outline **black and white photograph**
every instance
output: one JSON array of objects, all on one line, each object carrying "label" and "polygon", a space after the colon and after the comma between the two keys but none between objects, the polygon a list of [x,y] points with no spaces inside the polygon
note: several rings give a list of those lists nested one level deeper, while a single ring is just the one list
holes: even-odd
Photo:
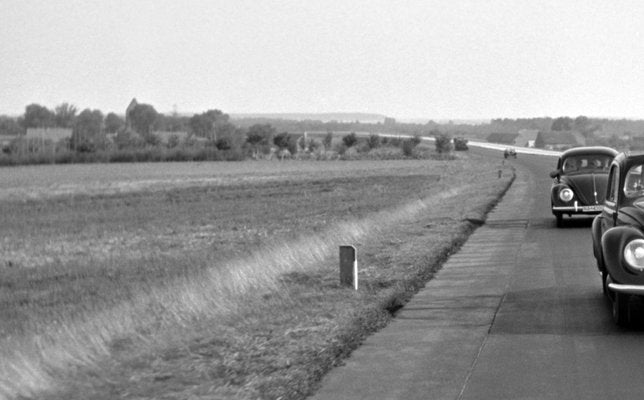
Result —
[{"label": "black and white photograph", "polygon": [[644,70],[644,3],[635,1],[385,0],[0,0],[0,400],[485,400],[642,399],[644,395]]}]

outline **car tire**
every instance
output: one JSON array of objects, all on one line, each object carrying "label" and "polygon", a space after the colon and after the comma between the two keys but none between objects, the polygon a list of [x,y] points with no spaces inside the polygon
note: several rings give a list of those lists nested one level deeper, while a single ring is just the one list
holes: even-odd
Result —
[{"label": "car tire", "polygon": [[629,300],[629,296],[625,294],[616,292],[612,301],[612,311],[613,321],[619,326],[625,327],[629,324],[630,320]]},{"label": "car tire", "polygon": [[601,272],[602,282],[602,291],[605,296],[607,296],[609,295],[607,279],[608,277],[606,272],[604,271]]},{"label": "car tire", "polygon": [[559,229],[560,228],[563,226],[563,216],[561,213],[556,213],[555,215],[556,221],[556,225]]}]

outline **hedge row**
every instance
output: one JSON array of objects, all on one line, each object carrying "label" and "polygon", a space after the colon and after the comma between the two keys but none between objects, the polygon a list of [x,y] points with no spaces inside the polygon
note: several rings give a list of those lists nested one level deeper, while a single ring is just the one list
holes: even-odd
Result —
[{"label": "hedge row", "polygon": [[32,153],[21,155],[15,155],[0,154],[0,166],[43,164],[97,163],[126,162],[161,162],[184,161],[239,161],[245,159],[245,154],[240,150],[219,150],[215,148],[175,148],[171,149],[155,148],[133,149],[111,151],[107,152],[103,151],[88,153],[83,153],[68,151],[47,154],[43,153]]}]

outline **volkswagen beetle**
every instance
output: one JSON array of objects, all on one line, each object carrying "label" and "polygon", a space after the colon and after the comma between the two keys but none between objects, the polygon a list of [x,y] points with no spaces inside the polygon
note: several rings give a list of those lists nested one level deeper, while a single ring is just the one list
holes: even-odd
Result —
[{"label": "volkswagen beetle", "polygon": [[637,154],[621,153],[611,162],[608,178],[608,182],[603,211],[593,219],[592,230],[593,251],[602,280],[603,291],[612,303],[612,313],[614,321],[619,325],[627,325],[630,319],[630,301],[634,297],[644,296],[644,153]]},{"label": "volkswagen beetle", "polygon": [[551,189],[551,210],[556,219],[558,227],[562,226],[564,214],[570,216],[577,214],[593,215],[602,211],[609,166],[614,157],[619,153],[615,150],[607,147],[580,147],[564,151],[558,159],[557,169],[549,175],[554,179]]},{"label": "volkswagen beetle", "polygon": [[511,147],[507,147],[504,151],[504,158],[506,159],[511,157],[513,158],[517,158],[517,154],[515,149]]}]

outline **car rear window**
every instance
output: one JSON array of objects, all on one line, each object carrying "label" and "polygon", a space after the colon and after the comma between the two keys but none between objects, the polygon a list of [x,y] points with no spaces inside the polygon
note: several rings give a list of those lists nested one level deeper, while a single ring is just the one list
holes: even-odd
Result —
[{"label": "car rear window", "polygon": [[609,167],[612,160],[612,157],[604,155],[578,155],[576,156],[570,156],[565,159],[562,164],[563,165],[562,169],[564,174],[579,173],[607,173]]}]

